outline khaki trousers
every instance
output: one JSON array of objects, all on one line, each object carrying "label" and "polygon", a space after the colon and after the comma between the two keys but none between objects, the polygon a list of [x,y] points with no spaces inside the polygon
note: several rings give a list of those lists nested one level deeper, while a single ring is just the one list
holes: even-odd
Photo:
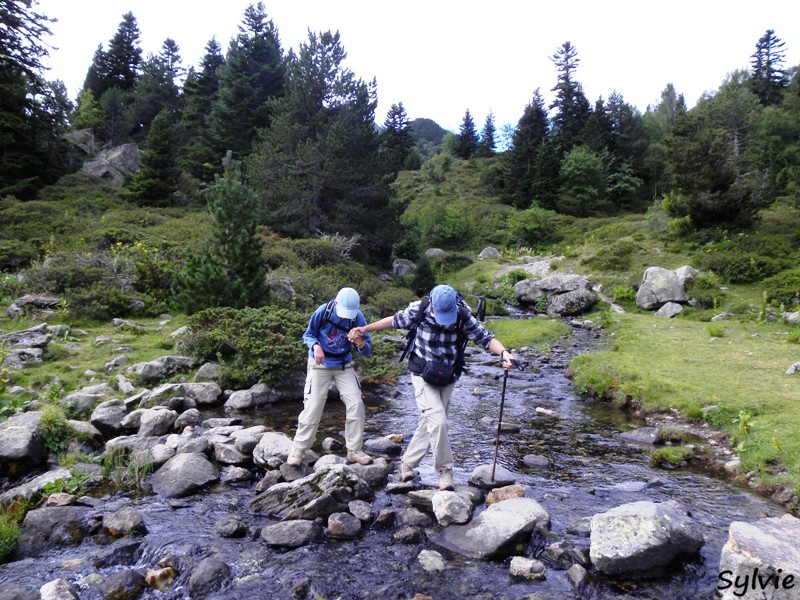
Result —
[{"label": "khaki trousers", "polygon": [[307,366],[307,375],[304,393],[304,408],[298,418],[298,426],[294,441],[296,447],[307,449],[311,447],[315,440],[317,431],[326,402],[328,392],[331,382],[335,382],[346,409],[345,436],[347,450],[359,450],[363,447],[365,415],[365,409],[362,399],[361,391],[353,363],[349,363],[345,368],[329,368],[322,365],[316,365],[313,359],[309,358]]},{"label": "khaki trousers", "polygon": [[452,451],[448,437],[447,418],[450,401],[455,384],[442,387],[437,387],[426,383],[420,376],[412,375],[411,379],[415,390],[415,400],[420,412],[418,426],[412,438],[402,459],[405,464],[412,468],[416,468],[429,449],[433,450],[434,467],[437,472],[444,467],[452,469],[453,465]]}]

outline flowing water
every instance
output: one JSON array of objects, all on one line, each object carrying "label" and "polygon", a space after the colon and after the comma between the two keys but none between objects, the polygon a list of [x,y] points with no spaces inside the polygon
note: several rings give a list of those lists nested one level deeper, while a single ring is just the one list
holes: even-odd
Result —
[{"label": "flowing water", "polygon": [[[497,462],[519,476],[517,482],[551,514],[549,538],[534,537],[521,553],[535,558],[551,543],[562,540],[585,549],[590,541],[574,524],[592,515],[634,500],[675,500],[687,506],[707,540],[698,557],[682,563],[662,577],[646,581],[594,580],[594,598],[712,599],[718,581],[718,562],[731,520],[749,521],[783,514],[783,509],[743,489],[693,470],[660,471],[649,466],[649,448],[621,441],[617,434],[637,426],[627,416],[605,404],[580,398],[565,375],[565,366],[574,354],[592,349],[597,342],[595,333],[577,327],[570,336],[545,356],[534,358],[526,372],[511,371],[507,383],[502,422],[519,426],[519,432],[502,433]],[[574,598],[563,568],[548,567],[546,580],[538,582],[519,581],[508,576],[508,560],[480,561],[453,555],[426,542],[407,544],[392,541],[392,531],[367,527],[359,538],[345,542],[330,539],[291,551],[269,549],[257,538],[261,527],[274,521],[248,512],[248,503],[255,493],[251,487],[231,488],[221,485],[174,505],[156,497],[131,498],[120,495],[105,499],[104,514],[131,504],[141,512],[149,532],[131,563],[137,568],[152,568],[166,556],[178,557],[179,576],[168,592],[147,591],[143,598],[188,598],[186,583],[193,563],[213,554],[231,566],[235,584],[208,597],[237,599],[276,598],[410,598],[419,592],[437,600],[471,598]],[[502,386],[500,361],[473,350],[468,374],[457,384],[450,410],[450,435],[456,460],[455,483],[465,484],[475,466],[493,462]],[[124,552],[125,540],[106,547],[88,539],[82,545],[41,558],[0,565],[0,584],[16,583],[32,589],[60,576],[75,582],[95,570],[106,576],[110,571],[93,567],[96,557],[111,552]],[[418,416],[408,375],[402,376],[396,387],[367,392],[367,435],[404,434],[409,440]],[[244,416],[244,425],[263,424],[292,436],[300,404],[286,403]],[[220,538],[212,526],[225,515],[235,515],[248,524],[251,534],[241,539]],[[318,438],[341,435],[345,415],[340,402],[329,402]],[[416,558],[422,549],[436,549],[445,556],[446,570],[427,574]],[[385,507],[405,508],[405,497],[377,491],[373,501],[374,513]],[[529,453],[548,457],[551,465],[543,470],[525,466],[521,458]],[[418,468],[423,485],[434,486],[436,480],[429,455]],[[83,587],[81,599],[100,598],[96,587]],[[553,410],[557,416],[541,416],[536,407]]]}]

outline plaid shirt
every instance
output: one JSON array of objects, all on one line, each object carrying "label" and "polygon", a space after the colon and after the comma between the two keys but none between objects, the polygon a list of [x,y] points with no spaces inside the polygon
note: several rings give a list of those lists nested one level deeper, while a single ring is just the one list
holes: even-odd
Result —
[{"label": "plaid shirt", "polygon": [[[458,334],[456,328],[458,323],[445,327],[437,324],[429,308],[418,327],[412,353],[424,360],[435,360],[454,365],[457,355],[457,346]],[[490,342],[494,338],[494,334],[485,329],[477,319],[470,314],[462,326],[462,334],[468,339],[473,341],[486,350]],[[413,327],[419,313],[420,301],[416,301],[409,304],[407,308],[394,314],[392,325],[395,329],[409,329]]]}]

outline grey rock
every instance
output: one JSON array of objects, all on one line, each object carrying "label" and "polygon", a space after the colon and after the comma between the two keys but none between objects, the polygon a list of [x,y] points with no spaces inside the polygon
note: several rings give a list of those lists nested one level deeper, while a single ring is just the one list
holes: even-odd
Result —
[{"label": "grey rock", "polygon": [[72,473],[66,468],[60,467],[46,472],[23,484],[12,488],[0,494],[0,505],[6,505],[14,500],[31,500],[48,485],[60,480],[68,480],[72,478]]},{"label": "grey rock", "polygon": [[647,444],[651,445],[655,443],[658,435],[658,428],[652,427],[644,427],[620,433],[619,438],[623,440],[643,444]]},{"label": "grey rock", "polygon": [[231,569],[226,563],[215,557],[208,557],[201,561],[193,571],[188,583],[188,587],[193,597],[201,597],[213,592],[217,591],[228,584],[231,578]]},{"label": "grey rock", "polygon": [[509,574],[514,577],[519,577],[534,581],[545,580],[545,566],[540,561],[519,556],[512,557],[509,569]]},{"label": "grey rock", "polygon": [[683,305],[673,302],[667,302],[653,314],[658,317],[671,318],[683,312]]},{"label": "grey rock", "polygon": [[445,255],[446,251],[442,249],[438,248],[430,248],[425,250],[425,256],[429,258],[434,258]]},{"label": "grey rock", "polygon": [[433,525],[434,521],[430,516],[414,507],[408,507],[400,511],[398,518],[400,524],[408,526],[423,527],[427,527]]},{"label": "grey rock", "polygon": [[173,425],[178,416],[177,412],[168,409],[164,407],[158,407],[150,409],[144,409],[140,418],[140,423],[137,435],[141,437],[158,436],[166,435],[172,431]]},{"label": "grey rock", "polygon": [[80,600],[77,589],[68,581],[64,579],[57,579],[43,585],[40,589],[40,596],[41,600]]},{"label": "grey rock", "polygon": [[88,523],[89,509],[85,507],[68,506],[64,507],[47,507],[31,510],[26,514],[21,527],[16,549],[16,555],[20,558],[37,557],[47,553],[55,548],[63,546],[76,546],[80,544],[89,529]]},{"label": "grey rock", "polygon": [[178,416],[173,425],[174,430],[178,431],[182,431],[184,428],[192,426],[199,426],[202,422],[202,416],[198,409],[193,408],[185,411]]},{"label": "grey rock", "polygon": [[233,465],[229,465],[222,468],[221,472],[220,481],[228,485],[235,486],[241,484],[248,484],[253,481],[254,477],[253,473],[248,469]]},{"label": "grey rock", "polygon": [[156,383],[167,377],[174,375],[180,372],[187,372],[193,367],[194,361],[191,357],[181,356],[163,356],[147,362],[138,363],[126,369],[125,373],[134,377],[145,383]]},{"label": "grey rock", "polygon": [[323,450],[328,452],[340,450],[344,448],[344,444],[339,440],[335,439],[336,438],[327,437],[323,441],[321,446]]},{"label": "grey rock", "polygon": [[590,577],[588,571],[582,566],[578,564],[574,564],[566,571],[566,576],[572,587],[575,594],[579,597],[583,597],[584,592],[588,587],[590,583]]},{"label": "grey rock", "polygon": [[480,559],[490,559],[506,555],[518,541],[526,539],[534,529],[543,530],[549,527],[550,517],[546,510],[531,498],[514,498],[493,504],[466,525],[454,525],[446,528],[430,537],[431,541],[435,544],[468,557]]},{"label": "grey rock", "polygon": [[361,530],[361,522],[358,518],[347,512],[338,512],[330,515],[327,524],[330,535],[335,538],[344,539],[351,539],[357,537]]},{"label": "grey rock", "polygon": [[394,261],[392,267],[392,275],[397,276],[412,275],[415,273],[417,268],[415,263],[411,260],[399,258]]},{"label": "grey rock", "polygon": [[230,441],[226,443],[216,443],[212,444],[214,452],[214,457],[217,462],[226,465],[248,465],[252,463],[252,457],[238,451]]},{"label": "grey rock", "polygon": [[681,285],[685,286],[688,283],[692,282],[695,278],[701,271],[691,266],[686,265],[674,270],[677,278]]},{"label": "grey rock", "polygon": [[392,533],[392,539],[398,543],[411,544],[415,544],[420,542],[422,537],[422,533],[417,527],[409,526],[403,526]]},{"label": "grey rock", "polygon": [[333,466],[339,464],[347,464],[345,457],[329,454],[321,457],[315,462],[313,467],[314,471],[318,471],[327,470]]},{"label": "grey rock", "polygon": [[66,300],[61,297],[43,294],[27,294],[13,301],[7,310],[8,315],[13,318],[21,316],[35,309],[56,310],[59,304]]},{"label": "grey rock", "polygon": [[[751,580],[756,569],[765,578],[771,575],[774,582],[777,575],[783,583],[787,574],[795,574],[794,587],[775,589],[771,584],[768,594],[745,596],[749,598],[763,597],[775,600],[789,600],[797,598],[797,576],[800,572],[800,519],[785,513],[781,518],[774,517],[761,519],[752,523],[733,521],[729,528],[729,537],[722,549],[719,567],[719,573],[730,571],[729,581],[739,581],[749,574]],[[736,600],[741,597],[741,590],[734,587],[730,587],[720,592],[722,600]]]},{"label": "grey rock", "polygon": [[500,251],[493,247],[487,247],[482,250],[478,256],[479,260],[483,260],[497,258],[501,257]]},{"label": "grey rock", "polygon": [[535,279],[527,279],[520,281],[514,285],[514,290],[518,303],[525,305],[533,305],[542,299],[582,289],[590,292],[591,286],[589,281],[579,275],[571,274],[557,274]]},{"label": "grey rock", "polygon": [[484,464],[486,465],[480,465],[473,470],[470,478],[469,483],[483,489],[490,489],[507,486],[515,483],[516,477],[509,471],[500,465],[496,465],[494,474],[494,478],[492,477],[493,465]]},{"label": "grey rock", "polygon": [[441,554],[434,550],[422,550],[417,557],[420,564],[425,571],[430,573],[445,570],[446,566],[443,558]]},{"label": "grey rock", "polygon": [[371,464],[367,465],[363,465],[355,463],[348,466],[371,487],[376,488],[382,486],[388,478],[389,467],[383,459],[377,459]]},{"label": "grey rock", "polygon": [[293,520],[264,527],[261,532],[261,539],[267,544],[271,546],[294,548],[306,545],[320,538],[322,534],[322,526],[317,522],[306,520]]},{"label": "grey rock", "polygon": [[214,531],[223,538],[233,538],[244,537],[247,533],[247,526],[242,521],[231,515],[227,515],[214,524]]},{"label": "grey rock", "polygon": [[669,270],[658,267],[649,267],[645,272],[641,283],[636,295],[636,304],[647,310],[657,309],[668,302],[685,303],[688,299],[683,285],[674,271]]},{"label": "grey rock", "polygon": [[100,403],[92,412],[90,418],[90,423],[100,431],[103,436],[108,437],[113,437],[119,434],[122,430],[122,421],[127,413],[127,408],[123,400],[115,399]]},{"label": "grey rock", "polygon": [[219,471],[203,454],[195,453],[178,454],[154,473],[152,480],[153,490],[158,494],[167,498],[179,498],[189,495],[214,482],[219,479]]},{"label": "grey rock", "polygon": [[399,455],[402,449],[401,445],[393,441],[387,437],[376,437],[365,440],[364,444],[364,448],[372,453],[386,455]]},{"label": "grey rock", "polygon": [[224,406],[227,410],[238,411],[246,411],[279,401],[281,398],[280,392],[264,383],[259,383],[246,390],[241,390],[233,392],[225,402]]},{"label": "grey rock", "polygon": [[790,375],[800,372],[800,362],[797,362],[793,364],[786,370],[785,374]]},{"label": "grey rock", "polygon": [[588,568],[590,564],[589,558],[588,549],[583,547],[579,547],[568,541],[563,540],[554,543],[547,547],[541,556],[541,559],[559,569],[567,569],[573,564],[579,564]]},{"label": "grey rock", "polygon": [[540,455],[536,455],[530,454],[526,455],[522,458],[522,462],[527,466],[536,469],[540,469],[544,470],[549,469],[550,465],[550,461],[547,457]]},{"label": "grey rock", "polygon": [[126,507],[103,517],[103,527],[114,536],[135,535],[144,535],[148,532],[141,514],[135,509],[131,507]]},{"label": "grey rock", "polygon": [[316,472],[294,482],[278,483],[255,497],[250,503],[251,512],[266,514],[284,519],[311,519],[346,510],[349,502],[356,499],[367,499],[370,494],[369,486],[351,469],[345,465],[337,465],[326,471]]},{"label": "grey rock", "polygon": [[43,413],[36,411],[13,415],[7,420],[0,424],[0,463],[7,465],[16,465],[27,468],[37,466],[43,463],[45,458],[44,442],[39,430],[39,423]]},{"label": "grey rock", "polygon": [[82,168],[83,173],[93,179],[119,184],[123,184],[126,178],[138,172],[140,152],[136,143],[129,143],[111,148],[102,150],[92,159],[85,162]]},{"label": "grey rock", "polygon": [[369,522],[372,517],[372,505],[362,500],[354,500],[348,503],[348,511],[362,522]]},{"label": "grey rock", "polygon": [[418,507],[427,512],[433,512],[433,496],[438,493],[438,490],[432,489],[424,489],[422,490],[415,490],[408,492],[406,496],[411,505]]},{"label": "grey rock", "polygon": [[207,362],[200,367],[196,373],[193,379],[194,382],[215,382],[219,380],[221,368],[219,364],[211,362]]},{"label": "grey rock", "polygon": [[[256,465],[260,467],[272,469],[280,467],[280,465],[286,462],[288,455],[292,447],[292,439],[284,433],[276,432],[266,432],[261,438],[253,451],[253,459]],[[316,461],[318,457],[312,450],[306,450],[303,457],[303,462],[312,463]]]},{"label": "grey rock", "polygon": [[609,575],[630,574],[634,575],[671,564],[678,556],[695,554],[705,542],[699,525],[689,515],[688,511],[677,502],[671,500],[661,503],[642,501],[626,504],[593,516],[591,521],[590,552],[591,562],[597,571]]},{"label": "grey rock", "polygon": [[552,315],[570,316],[582,314],[589,311],[597,302],[598,298],[592,291],[585,289],[577,289],[549,297],[547,303],[547,314]]},{"label": "grey rock", "polygon": [[290,279],[286,278],[275,278],[267,277],[266,282],[267,288],[282,302],[288,304],[292,303],[294,301],[296,294]]},{"label": "grey rock", "polygon": [[433,496],[432,501],[433,511],[439,524],[445,527],[454,523],[461,524],[468,522],[471,516],[472,504],[454,491],[439,491]]},{"label": "grey rock", "polygon": [[99,590],[103,598],[129,598],[134,599],[139,597],[144,590],[146,586],[144,577],[138,572],[132,569],[119,571],[108,576],[99,586]]},{"label": "grey rock", "polygon": [[20,370],[31,364],[35,364],[43,362],[44,353],[42,348],[17,348],[9,351],[8,353],[0,364],[0,368],[15,370]]}]

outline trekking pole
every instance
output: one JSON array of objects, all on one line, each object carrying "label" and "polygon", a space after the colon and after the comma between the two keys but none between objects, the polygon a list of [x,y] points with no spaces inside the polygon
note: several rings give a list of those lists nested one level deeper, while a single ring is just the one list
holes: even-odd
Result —
[{"label": "trekking pole", "polygon": [[[495,443],[495,449],[492,473],[492,482],[495,482],[495,474],[499,447],[503,413],[506,388],[509,370],[507,368],[504,372],[500,407],[500,411],[497,432]],[[524,371],[524,366],[520,363],[515,362],[511,363],[520,371]]]}]

